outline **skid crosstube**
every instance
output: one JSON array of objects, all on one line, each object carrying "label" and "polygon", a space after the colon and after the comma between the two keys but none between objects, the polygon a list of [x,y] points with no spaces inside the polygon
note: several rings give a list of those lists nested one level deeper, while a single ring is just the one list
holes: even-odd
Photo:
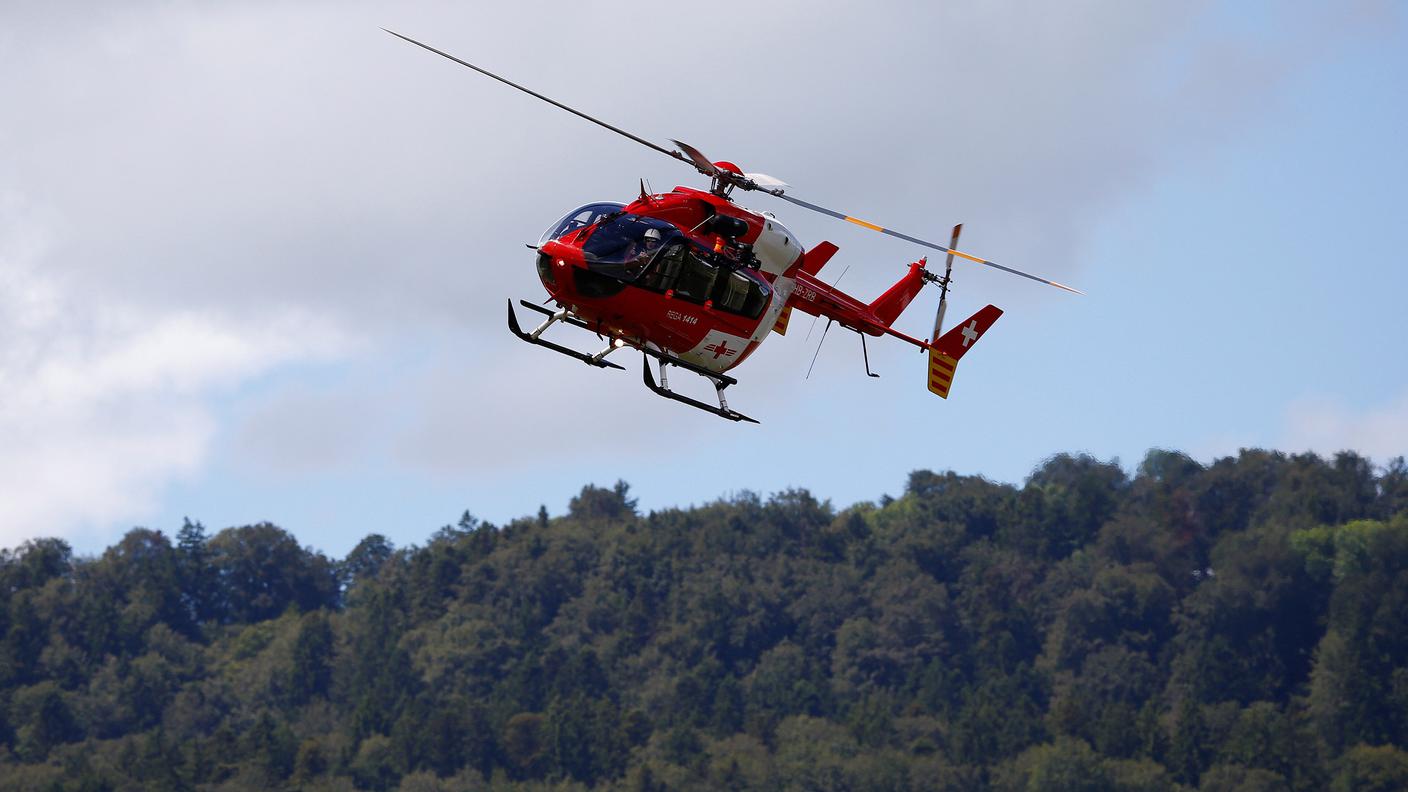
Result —
[{"label": "skid crosstube", "polygon": [[[715,386],[721,403],[717,407],[677,393],[657,383],[651,372],[648,358],[643,356],[644,368],[643,379],[648,388],[657,395],[685,404],[735,422],[760,423],[754,419],[728,408],[722,391],[730,385],[737,384],[737,380],[727,375],[712,371],[658,350],[630,343],[648,356],[655,358],[663,366],[675,366],[706,378]],[[508,303],[508,323],[510,331],[523,341],[544,347],[597,367],[623,369],[620,365],[604,360],[601,355],[594,356],[545,340],[521,329],[510,299]],[[519,300],[521,306],[549,317],[548,325],[559,321],[594,332],[588,323],[580,319],[525,300]]]},{"label": "skid crosstube", "polygon": [[663,362],[690,371],[717,383],[721,383],[723,387],[737,384],[737,380],[727,375],[711,371],[695,364],[690,363],[667,353],[647,348],[641,348],[642,352]]},{"label": "skid crosstube", "polygon": [[[510,300],[508,304],[508,323],[510,331],[523,341],[548,348],[596,367],[625,370],[622,366],[593,356],[540,338],[523,331],[520,326]],[[555,316],[554,312],[526,301],[520,301],[524,306],[546,314],[550,317]],[[559,318],[557,320],[588,329],[587,324],[571,316]]]},{"label": "skid crosstube", "polygon": [[[732,380],[727,383],[714,382],[720,397],[720,406],[713,406],[670,390],[657,384],[650,370],[650,362],[643,356],[643,381],[650,390],[660,396],[683,403],[704,411],[735,422],[747,422],[758,424],[757,420],[728,408],[722,399],[722,392]],[[667,355],[646,350],[645,351],[663,362],[661,364],[678,365],[691,371],[698,368]],[[721,375],[710,373],[701,375],[712,380],[719,379]]]}]

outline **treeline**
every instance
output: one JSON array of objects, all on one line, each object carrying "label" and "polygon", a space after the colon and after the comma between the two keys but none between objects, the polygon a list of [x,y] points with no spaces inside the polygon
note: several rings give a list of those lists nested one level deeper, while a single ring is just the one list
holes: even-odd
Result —
[{"label": "treeline", "polygon": [[0,789],[25,790],[399,790],[552,789],[701,790],[1408,790],[1408,468],[1400,458],[1381,471],[1351,452],[1330,459],[1251,450],[1205,467],[1178,453],[1154,451],[1130,478],[1118,465],[1064,454],[1045,462],[1020,488],[928,470],[912,474],[903,495],[838,511],[804,491],[739,496],[694,509],[639,513],[626,485],[584,488],[563,517],[539,514],[498,527],[466,516],[419,547],[400,548],[369,535],[343,560],[329,559],[271,524],[229,528],[213,535],[189,520],[174,536],[136,528],[98,558],[75,557],[62,540],[36,540],[0,555]]}]

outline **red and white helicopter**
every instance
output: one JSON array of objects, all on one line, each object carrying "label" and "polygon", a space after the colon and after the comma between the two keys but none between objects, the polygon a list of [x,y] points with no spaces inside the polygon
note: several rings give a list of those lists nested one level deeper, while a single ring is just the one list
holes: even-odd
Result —
[{"label": "red and white helicopter", "polygon": [[[536,246],[538,274],[556,310],[521,299],[521,306],[547,316],[534,330],[524,332],[509,300],[508,325],[519,338],[602,368],[623,368],[605,358],[628,346],[658,361],[659,383],[645,360],[643,379],[652,392],[734,421],[757,421],[729,408],[723,391],[737,381],[725,373],[744,361],[772,331],[784,335],[793,310],[829,319],[822,340],[833,322],[860,334],[867,372],[871,377],[864,337],[891,335],[929,353],[928,388],[946,399],[958,362],[1003,313],[989,304],[946,333],[942,330],[953,261],[957,257],[1076,293],[1071,287],[955,250],[962,225],[955,226],[948,248],[792,197],[787,184],[761,173],[745,173],[730,161],[712,162],[693,146],[674,140],[679,151],[664,148],[426,44],[389,30],[391,34],[692,166],[712,180],[708,192],[681,186],[666,194],[650,194],[642,183],[639,196],[629,203],[591,203],[570,212],[546,231]],[[731,201],[733,190],[762,192],[803,207],[946,254],[944,276],[928,271],[924,257],[910,265],[905,275],[877,299],[867,304],[822,281],[817,275],[838,249],[828,241],[807,250],[772,213],[751,211]],[[891,326],[927,282],[941,288],[932,339],[926,341],[899,332]],[[607,340],[607,347],[590,355],[544,339],[544,332],[559,322],[588,330]],[[670,365],[698,374],[714,384],[717,407],[670,390],[666,370]]]}]

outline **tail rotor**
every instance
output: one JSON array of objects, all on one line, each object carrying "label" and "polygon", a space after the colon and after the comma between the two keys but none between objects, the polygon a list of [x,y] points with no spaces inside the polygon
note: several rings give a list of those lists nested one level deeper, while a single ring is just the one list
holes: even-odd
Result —
[{"label": "tail rotor", "polygon": [[946,257],[946,267],[944,276],[938,281],[941,287],[941,296],[936,313],[934,328],[931,339],[931,343],[936,342],[941,337],[943,322],[947,307],[947,294],[951,279],[951,275],[954,257],[952,250],[957,247],[963,225],[961,223],[954,226],[948,253]]}]

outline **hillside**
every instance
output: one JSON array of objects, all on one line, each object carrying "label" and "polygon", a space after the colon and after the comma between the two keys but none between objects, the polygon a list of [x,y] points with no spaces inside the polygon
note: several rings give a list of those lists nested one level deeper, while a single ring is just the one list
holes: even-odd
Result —
[{"label": "hillside", "polygon": [[540,514],[497,527],[466,516],[414,548],[369,535],[344,559],[329,559],[271,524],[213,532],[189,521],[175,537],[136,528],[98,558],[76,558],[61,540],[35,540],[0,557],[0,789],[370,789],[1227,790],[1408,789],[1408,467],[1399,459],[1380,472],[1354,453],[1329,459],[1251,450],[1204,467],[1177,453],[1153,451],[1131,479],[1118,466],[1072,455],[1049,459],[1020,488],[952,474],[913,472],[901,497],[839,511],[807,491],[741,496],[691,509],[638,513],[626,486],[584,488],[563,517]]}]

